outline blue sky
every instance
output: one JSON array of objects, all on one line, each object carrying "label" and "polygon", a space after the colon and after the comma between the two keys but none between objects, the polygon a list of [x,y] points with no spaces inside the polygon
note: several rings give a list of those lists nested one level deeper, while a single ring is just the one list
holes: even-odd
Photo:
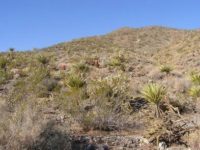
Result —
[{"label": "blue sky", "polygon": [[187,29],[200,28],[200,0],[0,0],[0,50],[5,50],[11,47],[13,47],[19,50],[26,50],[34,48],[40,48],[52,45],[59,42],[68,41],[76,38],[94,35],[101,35],[125,26],[134,27],[140,27],[154,25],[159,25]]}]

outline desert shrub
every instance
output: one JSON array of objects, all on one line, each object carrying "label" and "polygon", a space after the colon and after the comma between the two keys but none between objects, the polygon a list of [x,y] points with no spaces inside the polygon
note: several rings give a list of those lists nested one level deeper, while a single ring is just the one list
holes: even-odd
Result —
[{"label": "desert shrub", "polygon": [[37,57],[38,62],[44,65],[48,64],[49,60],[47,57],[41,55]]},{"label": "desert shrub", "polygon": [[195,72],[192,72],[190,75],[190,80],[191,80],[193,84],[200,85],[200,75]]},{"label": "desert shrub", "polygon": [[44,79],[42,82],[42,84],[46,87],[48,91],[53,91],[57,86],[57,81],[55,79],[47,78],[48,79]]},{"label": "desert shrub", "polygon": [[59,87],[57,81],[54,79],[48,78],[43,79],[40,83],[38,83],[37,89],[38,93],[37,91],[39,97],[46,97],[50,95],[50,92],[54,91],[55,89],[59,89]]},{"label": "desert shrub", "polygon": [[112,67],[116,67],[123,71],[125,71],[125,64],[124,64],[126,60],[125,59],[124,55],[118,54],[118,55],[111,57],[108,63],[108,66]]},{"label": "desert shrub", "polygon": [[165,65],[164,65],[160,67],[160,71],[163,72],[167,73],[168,74],[173,70],[172,67]]},{"label": "desert shrub", "polygon": [[189,95],[195,98],[199,97],[200,95],[200,86],[192,86],[189,91]]},{"label": "desert shrub", "polygon": [[20,102],[26,101],[26,95],[28,90],[27,89],[27,85],[25,80],[17,80],[13,86],[13,91],[10,93],[9,94],[7,98],[7,102],[6,100],[7,106],[9,111],[14,111],[16,107],[16,105],[22,103]]},{"label": "desert shrub", "polygon": [[46,121],[42,119],[41,114],[40,112],[31,106],[30,106],[25,102],[21,104],[15,109],[15,112],[9,115],[6,119],[2,120],[2,123],[0,123],[0,147],[4,149],[4,150],[8,150],[13,149],[18,150],[23,149],[27,149],[26,147],[34,142],[36,137],[41,130],[42,126],[45,122]]},{"label": "desert shrub", "polygon": [[0,57],[0,68],[5,70],[8,63],[8,60],[4,57]]},{"label": "desert shrub", "polygon": [[87,99],[88,98],[86,82],[84,78],[79,74],[73,73],[75,72],[71,72],[67,74],[65,74],[64,81],[63,90],[60,90],[58,94],[57,92],[57,102],[63,110],[75,116],[76,118],[76,115],[80,114],[81,109],[83,100]]},{"label": "desert shrub", "polygon": [[78,89],[84,87],[84,85],[87,83],[85,81],[80,75],[70,74],[67,78],[66,82],[67,86],[71,89]]},{"label": "desert shrub", "polygon": [[50,72],[48,68],[44,67],[34,67],[32,68],[31,68],[30,72],[32,72],[32,73],[29,78],[29,82],[33,84],[34,85],[36,85],[42,81],[43,79],[51,77],[50,76]]},{"label": "desert shrub", "polygon": [[75,71],[79,73],[80,72],[81,73],[85,73],[89,71],[89,67],[86,63],[82,62],[77,64],[74,66]]},{"label": "desert shrub", "polygon": [[119,60],[121,59],[113,58],[112,58],[109,63],[110,66],[119,66],[123,63]]},{"label": "desert shrub", "polygon": [[119,54],[119,55],[112,57],[109,62],[108,65],[113,66],[121,66],[125,61],[125,60],[124,56]]},{"label": "desert shrub", "polygon": [[[35,67],[32,73],[28,79],[30,91],[31,89],[33,93],[34,92],[37,96],[41,97],[45,97],[49,96],[49,93],[48,88],[50,89],[54,88],[55,85],[54,84],[49,82],[48,79],[50,79],[50,71],[45,67],[39,67],[36,69]],[[46,84],[45,82],[46,79]]]},{"label": "desert shrub", "polygon": [[84,118],[86,115],[86,118],[81,121],[82,123],[86,125],[91,126],[95,129],[100,130],[116,130],[122,127],[125,123],[127,113],[130,113],[130,108],[128,100],[129,93],[128,92],[129,88],[128,84],[128,80],[126,76],[122,75],[117,75],[115,76],[110,76],[106,78],[102,79],[99,79],[95,81],[92,81],[88,88],[89,97],[92,101],[92,102],[95,106],[96,107],[92,110],[87,112],[80,118]]},{"label": "desert shrub", "polygon": [[162,86],[158,84],[154,83],[152,83],[147,85],[146,85],[141,92],[145,99],[151,103],[155,104],[156,106],[156,117],[159,117],[160,116],[160,112],[159,105],[161,101],[164,97],[166,93],[166,89]]},{"label": "desert shrub", "polygon": [[6,72],[2,70],[0,70],[0,85],[3,84],[10,79],[12,79],[13,76],[12,75],[10,72]]}]

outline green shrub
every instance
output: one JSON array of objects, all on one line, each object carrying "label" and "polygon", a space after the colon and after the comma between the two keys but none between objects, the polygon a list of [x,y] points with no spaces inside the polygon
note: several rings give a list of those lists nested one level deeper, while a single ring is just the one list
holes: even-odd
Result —
[{"label": "green shrub", "polygon": [[128,91],[129,89],[128,80],[126,77],[126,76],[119,74],[121,75],[111,76],[110,76],[106,78],[93,81],[91,85],[88,88],[89,94],[91,99],[95,100],[98,106],[106,109],[113,109],[113,112],[118,106],[123,111],[121,112],[125,112],[127,108],[123,107],[126,105],[127,101]]},{"label": "green shrub", "polygon": [[5,70],[8,63],[8,60],[4,57],[0,57],[0,69],[4,69]]},{"label": "green shrub", "polygon": [[84,86],[86,83],[83,79],[83,78],[78,75],[72,74],[74,75],[69,75],[69,77],[67,79],[67,86],[71,89],[78,89],[84,87]]},{"label": "green shrub", "polygon": [[194,86],[192,87],[191,87],[189,91],[189,95],[195,98],[200,97],[200,86]]},{"label": "green shrub", "polygon": [[108,63],[108,65],[112,67],[116,67],[123,71],[125,71],[125,66],[124,62],[126,61],[124,57],[124,56],[119,54],[119,55],[112,57]]},{"label": "green shrub", "polygon": [[47,57],[40,55],[37,59],[40,63],[44,65],[48,64],[49,60]]},{"label": "green shrub", "polygon": [[153,83],[146,85],[141,92],[144,97],[147,101],[156,105],[156,117],[159,117],[160,116],[159,105],[161,100],[162,100],[166,93],[166,89],[163,86]]},{"label": "green shrub", "polygon": [[190,75],[190,78],[193,84],[200,85],[200,75],[194,72],[193,71]]},{"label": "green shrub", "polygon": [[76,72],[80,72],[85,73],[89,71],[89,66],[85,63],[82,62],[74,66],[74,68]]},{"label": "green shrub", "polygon": [[12,74],[9,73],[2,70],[0,70],[0,85],[3,84],[8,80],[12,78]]},{"label": "green shrub", "polygon": [[43,79],[37,86],[37,90],[35,91],[38,91],[37,94],[39,97],[47,97],[51,94],[49,93],[52,92],[56,90],[56,89],[60,89],[57,87],[59,87],[57,81],[54,79],[48,78]]},{"label": "green shrub", "polygon": [[122,64],[121,60],[116,58],[112,58],[109,63],[110,66],[121,66]]},{"label": "green shrub", "polygon": [[163,72],[167,73],[168,75],[172,70],[172,68],[170,66],[164,65],[160,67],[160,71]]}]

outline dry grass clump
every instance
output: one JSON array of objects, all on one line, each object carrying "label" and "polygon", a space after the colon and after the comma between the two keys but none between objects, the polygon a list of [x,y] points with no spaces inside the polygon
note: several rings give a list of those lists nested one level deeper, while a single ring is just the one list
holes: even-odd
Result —
[{"label": "dry grass clump", "polygon": [[187,140],[190,140],[188,142],[191,149],[194,150],[199,150],[200,148],[200,131],[198,130],[190,134],[189,135],[187,138]]}]

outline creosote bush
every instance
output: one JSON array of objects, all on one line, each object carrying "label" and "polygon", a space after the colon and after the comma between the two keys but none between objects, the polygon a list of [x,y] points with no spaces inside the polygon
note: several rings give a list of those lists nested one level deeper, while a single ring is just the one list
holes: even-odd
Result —
[{"label": "creosote bush", "polygon": [[164,97],[166,93],[166,89],[162,86],[158,84],[154,83],[153,83],[146,85],[141,92],[145,99],[151,103],[155,104],[156,106],[156,117],[160,117],[160,112],[159,105],[161,101]]}]

